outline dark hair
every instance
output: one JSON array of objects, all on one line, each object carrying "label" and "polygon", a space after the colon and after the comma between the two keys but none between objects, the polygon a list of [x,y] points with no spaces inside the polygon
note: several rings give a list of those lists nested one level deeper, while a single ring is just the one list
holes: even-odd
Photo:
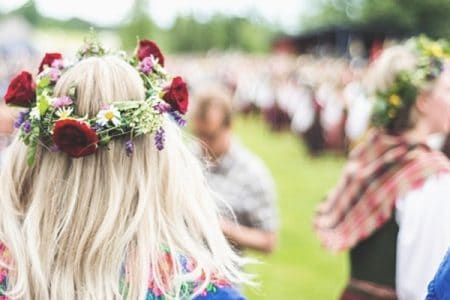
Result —
[{"label": "dark hair", "polygon": [[196,119],[205,120],[207,117],[207,115],[212,107],[219,108],[223,116],[223,121],[222,125],[227,128],[231,126],[234,114],[232,104],[231,98],[229,94],[226,90],[219,88],[210,88],[200,92],[195,96],[195,101],[193,111],[193,117]]}]

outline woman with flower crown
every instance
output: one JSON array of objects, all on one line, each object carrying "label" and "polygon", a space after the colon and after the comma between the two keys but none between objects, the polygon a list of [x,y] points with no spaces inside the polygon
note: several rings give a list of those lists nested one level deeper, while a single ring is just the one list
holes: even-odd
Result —
[{"label": "woman with flower crown", "polygon": [[399,45],[386,49],[370,68],[370,81],[373,85],[371,93],[374,99],[373,120],[374,128],[363,142],[351,153],[340,182],[319,208],[315,220],[315,230],[322,244],[331,251],[349,250],[350,260],[350,278],[341,299],[363,300],[368,299],[403,299],[412,300],[425,298],[428,284],[436,271],[450,243],[450,163],[442,153],[431,150],[426,144],[428,136],[433,133],[450,131],[450,72],[448,68],[450,47],[443,41],[433,41],[421,36]]},{"label": "woman with flower crown", "polygon": [[0,299],[244,299],[232,286],[236,284],[251,283],[251,279],[240,271],[244,261],[234,254],[220,230],[216,209],[204,180],[200,165],[183,142],[177,124],[183,124],[188,102],[187,86],[179,76],[171,79],[164,69],[164,57],[155,43],[146,40],[141,41],[134,57],[126,58],[123,54],[107,52],[95,41],[89,39],[72,64],[57,53],[46,54],[35,80],[29,72],[23,72],[13,79],[5,96],[8,104],[27,108],[16,123],[19,132],[9,149],[0,177]]}]

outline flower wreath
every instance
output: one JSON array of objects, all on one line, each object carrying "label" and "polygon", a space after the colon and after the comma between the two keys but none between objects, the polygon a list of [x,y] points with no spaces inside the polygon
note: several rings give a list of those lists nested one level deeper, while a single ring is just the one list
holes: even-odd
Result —
[{"label": "flower wreath", "polygon": [[372,118],[372,123],[377,127],[389,127],[397,117],[401,111],[408,111],[414,103],[420,90],[424,88],[429,83],[438,78],[444,68],[444,60],[450,58],[450,45],[444,40],[434,41],[422,35],[422,36],[408,40],[406,44],[419,54],[418,64],[413,71],[402,71],[396,77],[391,87],[386,91],[376,93],[375,101]]},{"label": "flower wreath", "polygon": [[[28,164],[34,164],[38,143],[51,151],[62,151],[75,158],[82,157],[95,153],[99,146],[106,146],[113,138],[126,136],[130,137],[124,146],[127,155],[131,155],[134,150],[133,137],[145,134],[155,134],[155,144],[158,150],[162,150],[164,146],[163,114],[170,114],[179,125],[186,125],[183,116],[187,110],[189,96],[186,84],[181,77],[170,78],[164,69],[164,57],[159,48],[154,42],[147,40],[140,41],[133,57],[129,58],[122,52],[113,53],[104,49],[93,35],[85,40],[85,44],[78,52],[75,62],[71,63],[63,59],[62,55],[58,53],[47,53],[40,64],[38,74],[35,82],[29,72],[23,71],[12,80],[5,96],[5,102],[9,105],[28,108],[26,112],[21,112],[15,126],[19,131],[20,137],[28,147]],[[77,97],[76,87],[72,87],[67,94],[60,97],[54,97],[54,88],[61,75],[76,63],[88,57],[95,56],[102,56],[108,54],[118,55],[126,61],[138,71],[144,83],[145,91],[145,100],[135,101],[128,100],[115,102],[111,102],[100,110],[95,117],[77,116],[75,101]]]}]

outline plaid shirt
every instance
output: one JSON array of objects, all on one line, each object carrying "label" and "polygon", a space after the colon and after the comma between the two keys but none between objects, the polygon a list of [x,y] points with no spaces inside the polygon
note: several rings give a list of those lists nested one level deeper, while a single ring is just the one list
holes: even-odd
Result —
[{"label": "plaid shirt", "polygon": [[[213,191],[217,193],[222,200],[231,207],[239,224],[249,227],[256,228],[266,231],[275,231],[278,226],[278,214],[276,202],[276,194],[274,182],[268,170],[260,159],[251,153],[236,141],[232,141],[230,149],[224,156],[214,163],[209,166],[206,176],[209,184]],[[221,201],[217,202],[223,214],[231,218],[229,208]]]},{"label": "plaid shirt", "polygon": [[405,195],[409,191],[422,184],[428,177],[443,172],[450,172],[450,164],[448,160],[442,153],[432,150],[424,144],[418,144],[400,137],[389,136],[373,130],[365,142],[351,152],[349,161],[345,167],[340,181],[328,196],[325,202],[319,206],[314,224],[317,235],[324,246],[332,251],[342,251],[353,247],[359,242],[371,236],[374,232],[388,221],[392,215],[397,197]]}]

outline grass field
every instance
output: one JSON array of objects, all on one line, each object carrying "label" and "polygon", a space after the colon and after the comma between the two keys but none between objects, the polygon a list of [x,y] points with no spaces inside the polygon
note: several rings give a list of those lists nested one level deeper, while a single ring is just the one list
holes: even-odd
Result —
[{"label": "grass field", "polygon": [[316,205],[323,199],[329,189],[336,183],[344,160],[336,155],[328,155],[318,158],[312,158],[308,156],[304,147],[299,139],[290,133],[271,133],[259,118],[251,118],[239,118],[235,125],[235,131],[240,140],[263,159],[271,171],[277,185],[282,226],[280,230],[279,245],[275,253],[268,257],[258,256],[264,263],[250,267],[249,271],[259,276],[260,288],[247,290],[246,294],[250,300],[263,299],[277,299],[300,300],[304,299],[325,300],[337,298],[345,282],[347,275],[346,255],[332,255],[322,250],[312,231],[311,222]]}]

